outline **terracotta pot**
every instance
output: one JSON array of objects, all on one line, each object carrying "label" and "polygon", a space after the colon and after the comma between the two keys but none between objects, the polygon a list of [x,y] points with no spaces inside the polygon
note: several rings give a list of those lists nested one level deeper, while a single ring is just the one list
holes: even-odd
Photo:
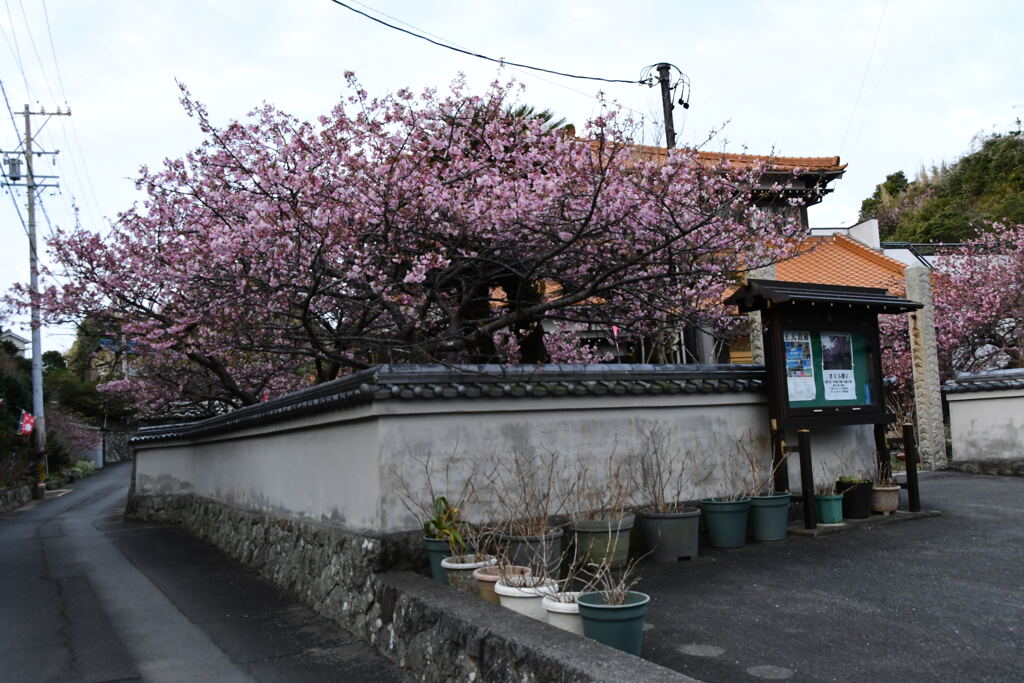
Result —
[{"label": "terracotta pot", "polygon": [[529,567],[523,566],[499,567],[494,565],[477,568],[472,574],[477,583],[478,594],[485,600],[500,605],[500,598],[494,591],[495,584],[502,578],[502,572],[507,576],[530,576],[532,571]]}]

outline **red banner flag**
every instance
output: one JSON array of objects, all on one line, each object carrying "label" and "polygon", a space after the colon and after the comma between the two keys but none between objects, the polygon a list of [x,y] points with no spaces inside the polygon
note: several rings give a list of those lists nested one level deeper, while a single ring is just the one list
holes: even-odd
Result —
[{"label": "red banner flag", "polygon": [[22,435],[27,435],[32,433],[35,423],[35,417],[27,412],[22,411],[17,434]]}]

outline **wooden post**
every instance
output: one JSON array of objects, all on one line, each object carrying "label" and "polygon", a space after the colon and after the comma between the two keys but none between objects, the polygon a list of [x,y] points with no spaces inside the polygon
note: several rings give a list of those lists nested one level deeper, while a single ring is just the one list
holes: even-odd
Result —
[{"label": "wooden post", "polygon": [[801,485],[804,504],[803,505],[804,523],[806,529],[815,529],[817,525],[815,506],[815,501],[810,442],[810,429],[798,429],[798,438],[801,475]]},{"label": "wooden post", "polygon": [[787,458],[785,451],[784,430],[780,429],[771,429],[772,449],[772,466],[774,474],[774,486],[775,492],[784,492],[790,490],[789,476]]},{"label": "wooden post", "polygon": [[911,512],[919,512],[921,509],[918,484],[917,459],[917,449],[914,432],[914,425],[906,422],[903,426],[903,435],[906,470],[906,480],[908,496],[908,507]]}]

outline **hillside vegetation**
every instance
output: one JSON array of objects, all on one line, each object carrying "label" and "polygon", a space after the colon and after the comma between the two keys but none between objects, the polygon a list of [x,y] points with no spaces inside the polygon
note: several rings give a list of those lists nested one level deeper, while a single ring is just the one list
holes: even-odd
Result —
[{"label": "hillside vegetation", "polygon": [[909,181],[902,170],[890,174],[861,205],[860,220],[878,218],[883,241],[930,242],[960,242],[967,241],[990,228],[991,223],[998,222],[1011,225],[1024,223],[1024,141],[1018,121],[1017,130],[976,139],[971,151],[954,163],[920,170],[913,181]]}]

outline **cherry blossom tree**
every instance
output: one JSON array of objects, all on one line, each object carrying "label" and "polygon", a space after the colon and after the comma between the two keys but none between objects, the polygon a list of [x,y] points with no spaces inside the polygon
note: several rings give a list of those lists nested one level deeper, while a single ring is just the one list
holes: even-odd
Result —
[{"label": "cherry blossom tree", "polygon": [[516,85],[494,83],[484,95],[469,94],[459,80],[448,93],[403,91],[372,99],[349,73],[350,94],[314,123],[299,120],[265,104],[246,119],[217,128],[202,105],[183,88],[182,103],[206,137],[197,149],[154,170],[143,168],[137,183],[147,199],[117,217],[106,236],[80,228],[58,233],[49,243],[57,268],[43,302],[50,321],[100,315],[117,324],[135,349],[130,376],[107,385],[149,413],[192,411],[198,415],[248,403],[383,362],[567,362],[594,359],[576,331],[585,325],[643,335],[664,324],[711,326],[726,319],[719,300],[740,273],[790,255],[802,232],[793,212],[758,209],[751,193],[764,168],[712,166],[685,149],[657,159],[639,154],[629,140],[636,126],[611,108],[588,124],[580,138],[515,111]]},{"label": "cherry blossom tree", "polygon": [[[932,284],[940,375],[943,380],[952,378],[956,372],[1024,367],[1024,226],[1007,226],[995,224],[990,231],[956,249],[941,253],[936,260]],[[884,375],[896,381],[891,394],[896,404],[892,407],[905,415],[910,414],[913,404],[913,374],[910,345],[906,316],[884,316],[879,317]]]},{"label": "cherry blossom tree", "polygon": [[1013,368],[1024,367],[1024,225],[1010,226],[995,224],[990,231],[954,250],[943,254],[937,259],[935,286],[936,327],[940,356],[940,364],[948,374],[958,371],[974,371],[1006,367]]}]

